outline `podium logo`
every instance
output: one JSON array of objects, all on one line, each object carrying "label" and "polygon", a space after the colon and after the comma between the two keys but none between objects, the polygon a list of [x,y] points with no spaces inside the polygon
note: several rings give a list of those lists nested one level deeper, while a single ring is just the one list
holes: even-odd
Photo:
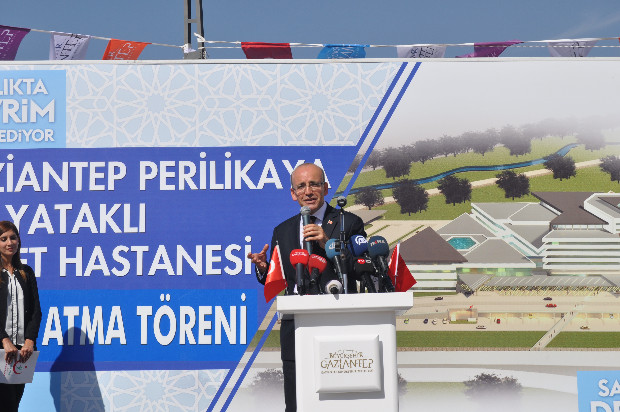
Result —
[{"label": "podium logo", "polygon": [[366,355],[361,351],[350,349],[342,349],[337,351],[329,353],[327,357],[323,358],[320,362],[321,370],[321,374],[340,374],[363,373],[371,373],[375,372],[375,359]]}]

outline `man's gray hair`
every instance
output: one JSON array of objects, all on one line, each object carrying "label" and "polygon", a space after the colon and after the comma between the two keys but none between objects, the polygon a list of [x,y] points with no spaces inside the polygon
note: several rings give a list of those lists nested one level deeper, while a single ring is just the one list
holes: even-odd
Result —
[{"label": "man's gray hair", "polygon": [[292,177],[295,171],[299,168],[303,166],[311,165],[316,167],[320,169],[322,173],[322,183],[324,183],[326,182],[326,178],[325,173],[323,169],[317,165],[313,163],[305,162],[307,163],[303,163],[295,167],[295,168],[291,173],[290,178],[291,188],[295,188],[293,186],[293,182]]}]

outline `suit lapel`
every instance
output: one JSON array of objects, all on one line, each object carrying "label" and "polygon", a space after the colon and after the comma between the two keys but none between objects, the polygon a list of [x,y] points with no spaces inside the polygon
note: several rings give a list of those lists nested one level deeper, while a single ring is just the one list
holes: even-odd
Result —
[{"label": "suit lapel", "polygon": [[287,231],[287,236],[290,236],[288,240],[289,244],[293,246],[292,250],[293,249],[299,249],[303,247],[300,243],[300,223],[301,215],[299,214],[292,220],[290,230]]},{"label": "suit lapel", "polygon": [[[334,238],[334,232],[338,225],[339,212],[328,204],[323,220],[322,225],[323,230],[328,238]],[[335,236],[336,238],[339,236]]]}]

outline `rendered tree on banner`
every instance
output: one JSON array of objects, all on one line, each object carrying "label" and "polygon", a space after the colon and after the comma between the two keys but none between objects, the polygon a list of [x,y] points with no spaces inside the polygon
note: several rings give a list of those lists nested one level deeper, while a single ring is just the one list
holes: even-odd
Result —
[{"label": "rendered tree on banner", "polygon": [[423,164],[428,160],[433,158],[439,154],[439,146],[437,142],[433,140],[425,140],[414,143],[413,148],[413,156],[412,161],[419,162]]},{"label": "rendered tree on banner", "polygon": [[544,167],[552,171],[554,179],[567,179],[571,177],[576,175],[576,169],[574,160],[570,156],[563,157],[557,154],[553,154],[548,157],[544,164]]},{"label": "rendered tree on banner", "polygon": [[472,399],[488,398],[490,396],[494,398],[501,396],[501,399],[512,398],[519,397],[523,386],[514,377],[500,377],[494,374],[482,373],[469,380],[464,382],[466,387],[465,394]]},{"label": "rendered tree on banner", "polygon": [[355,194],[355,204],[360,204],[366,206],[370,211],[372,207],[382,205],[384,204],[384,199],[380,191],[373,187],[365,187]]},{"label": "rendered tree on banner", "polygon": [[359,155],[356,155],[353,161],[349,167],[348,170],[349,173],[354,173],[357,169],[360,163],[361,163],[362,155],[358,154]]},{"label": "rendered tree on banner", "polygon": [[458,203],[462,203],[471,199],[472,187],[470,182],[466,179],[462,179],[458,178],[453,175],[449,175],[439,180],[438,188],[445,197],[446,204],[452,203],[454,207]]},{"label": "rendered tree on banner", "polygon": [[393,189],[393,196],[400,207],[401,214],[408,213],[409,217],[412,213],[416,213],[427,209],[428,203],[428,195],[424,188],[413,181],[407,179],[399,182]]},{"label": "rendered tree on banner", "polygon": [[605,139],[603,135],[600,131],[584,131],[586,132],[581,132],[576,135],[577,139],[580,143],[584,144],[585,149],[592,151],[602,149],[605,145]]},{"label": "rendered tree on banner", "polygon": [[601,170],[609,174],[612,181],[616,181],[620,184],[620,158],[616,156],[611,155],[605,157],[601,159],[601,163],[600,166]]},{"label": "rendered tree on banner", "polygon": [[507,198],[511,197],[513,201],[516,197],[521,197],[530,193],[529,179],[523,174],[518,175],[513,171],[507,170],[497,175],[496,174],[497,179],[496,183],[498,187],[504,190],[506,199]]},{"label": "rendered tree on banner", "polygon": [[500,133],[501,139],[501,143],[510,151],[510,155],[515,156],[523,155],[529,153],[531,150],[531,140],[519,130],[509,125],[501,129]]},{"label": "rendered tree on banner", "polygon": [[483,155],[487,152],[491,151],[498,142],[498,137],[496,129],[489,129],[484,132],[465,132],[462,136],[467,146],[476,153]]},{"label": "rendered tree on banner", "polygon": [[373,150],[369,156],[367,160],[366,165],[370,167],[374,170],[381,166],[382,162],[382,154],[381,152],[377,150]]},{"label": "rendered tree on banner", "polygon": [[439,140],[438,145],[440,152],[447,157],[448,155],[452,155],[455,157],[459,154],[466,152],[467,148],[465,144],[464,145],[464,140],[459,138],[445,135],[443,135]]},{"label": "rendered tree on banner", "polygon": [[386,150],[385,154],[382,157],[382,162],[387,178],[393,178],[394,180],[399,177],[408,175],[410,171],[410,160],[405,153],[401,150],[395,148],[391,148]]}]

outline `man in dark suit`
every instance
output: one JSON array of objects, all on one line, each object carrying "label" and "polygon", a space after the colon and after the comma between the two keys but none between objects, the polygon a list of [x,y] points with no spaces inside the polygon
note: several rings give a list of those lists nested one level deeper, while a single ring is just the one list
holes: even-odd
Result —
[{"label": "man in dark suit", "polygon": [[[303,226],[300,213],[281,223],[274,229],[271,244],[271,250],[279,245],[287,284],[286,295],[296,294],[296,273],[294,268],[288,261],[291,251],[302,248],[304,239],[313,242],[313,253],[325,257],[325,243],[332,238],[340,238],[339,211],[325,203],[324,197],[329,193],[323,169],[311,163],[305,163],[296,167],[291,176],[291,195],[293,200],[298,202],[300,206],[309,206],[313,223]],[[295,340],[294,319],[285,316],[282,320],[280,329],[281,357],[283,364],[285,400],[287,412],[296,411]],[[266,244],[261,252],[247,254],[255,265],[257,280],[264,285],[268,269],[267,252],[270,247]],[[362,220],[356,215],[345,212],[344,225],[347,239],[358,234],[366,237]],[[329,264],[321,278],[322,288],[330,279],[338,279],[334,271]],[[355,280],[350,275],[349,280],[349,293],[357,291]]]}]

